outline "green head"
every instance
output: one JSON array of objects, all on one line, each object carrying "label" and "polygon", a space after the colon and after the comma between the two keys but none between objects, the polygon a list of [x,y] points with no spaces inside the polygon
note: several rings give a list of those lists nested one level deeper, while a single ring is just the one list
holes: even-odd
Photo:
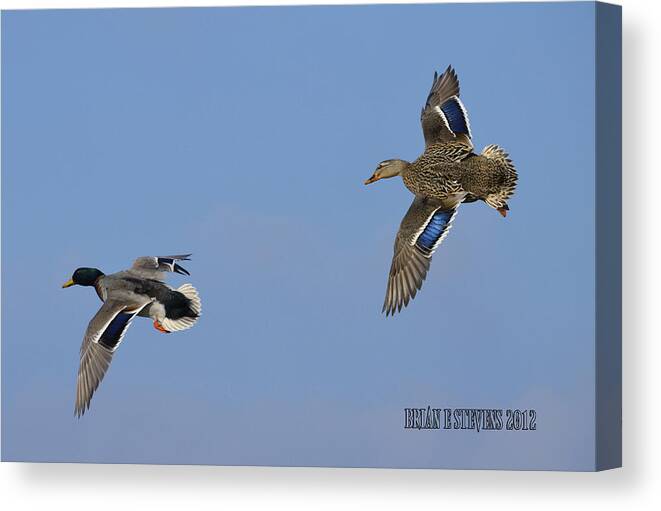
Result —
[{"label": "green head", "polygon": [[93,286],[99,278],[105,274],[98,269],[94,268],[77,268],[73,274],[71,279],[62,285],[63,289],[74,285],[89,286]]},{"label": "green head", "polygon": [[400,175],[410,163],[400,159],[390,159],[383,161],[379,164],[371,177],[365,181],[366,185],[382,179],[394,177]]}]

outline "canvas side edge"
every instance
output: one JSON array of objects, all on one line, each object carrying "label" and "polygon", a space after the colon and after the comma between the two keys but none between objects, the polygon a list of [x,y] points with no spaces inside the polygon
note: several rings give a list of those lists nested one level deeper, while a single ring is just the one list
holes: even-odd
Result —
[{"label": "canvas side edge", "polygon": [[595,470],[605,470],[622,466],[622,165],[622,25],[621,6],[596,2],[595,7],[595,152],[596,209],[595,232],[596,303],[595,376]]}]

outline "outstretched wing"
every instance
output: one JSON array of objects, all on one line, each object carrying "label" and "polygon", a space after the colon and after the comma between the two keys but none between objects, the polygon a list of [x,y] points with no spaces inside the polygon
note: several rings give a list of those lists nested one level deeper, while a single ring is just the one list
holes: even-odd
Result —
[{"label": "outstretched wing", "polygon": [[472,148],[471,135],[467,111],[459,98],[459,83],[455,71],[449,66],[440,77],[435,72],[433,83],[424,108],[421,113],[421,122],[426,145],[451,141],[459,141],[465,143]]},{"label": "outstretched wing", "polygon": [[123,339],[125,333],[134,317],[150,302],[146,302],[129,309],[125,303],[110,299],[104,303],[88,325],[80,351],[80,363],[77,380],[75,413],[79,418],[88,409],[92,397],[108,369],[114,353]]},{"label": "outstretched wing", "polygon": [[395,240],[393,257],[388,280],[386,295],[382,311],[389,315],[402,310],[416,295],[426,277],[431,261],[432,254],[447,235],[457,211],[458,205],[451,208],[444,208],[440,202],[432,199],[416,197],[403,219]]},{"label": "outstretched wing", "polygon": [[185,254],[183,255],[159,256],[146,256],[137,258],[134,262],[132,266],[128,271],[137,275],[140,277],[164,281],[166,276],[165,272],[174,272],[185,275],[191,275],[188,271],[178,264],[177,261],[189,261],[192,254]]}]

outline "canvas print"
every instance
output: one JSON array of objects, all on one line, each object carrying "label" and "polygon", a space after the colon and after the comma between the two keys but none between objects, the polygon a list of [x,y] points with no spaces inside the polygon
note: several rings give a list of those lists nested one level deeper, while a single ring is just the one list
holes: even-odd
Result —
[{"label": "canvas print", "polygon": [[621,8],[596,2],[142,9],[2,11],[2,461],[595,471],[621,466]]}]

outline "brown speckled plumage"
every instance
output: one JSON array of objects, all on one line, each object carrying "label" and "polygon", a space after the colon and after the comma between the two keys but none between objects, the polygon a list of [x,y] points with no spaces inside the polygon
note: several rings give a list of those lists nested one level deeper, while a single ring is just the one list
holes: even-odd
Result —
[{"label": "brown speckled plumage", "polygon": [[460,143],[448,142],[428,146],[423,154],[417,159],[406,167],[401,174],[405,185],[415,196],[432,197],[444,201],[453,196],[464,193],[461,182],[461,168],[458,164],[472,152],[472,147]]},{"label": "brown speckled plumage", "polygon": [[487,146],[481,154],[476,154],[464,144],[452,143],[440,143],[427,148],[421,156],[405,168],[401,174],[405,185],[414,195],[433,197],[445,202],[449,199],[456,199],[461,196],[460,202],[468,195],[475,199],[483,200],[491,206],[497,209],[506,205],[506,200],[514,193],[517,177],[515,169],[507,154],[500,147],[493,145]]},{"label": "brown speckled plumage", "polygon": [[509,208],[506,201],[514,192],[518,175],[507,153],[497,145],[488,145],[480,155],[474,154],[467,112],[459,98],[459,84],[455,71],[449,66],[440,77],[435,73],[430,92],[421,113],[421,121],[425,142],[425,152],[411,163],[398,159],[386,160],[380,163],[373,175],[364,183],[369,184],[380,179],[401,176],[405,185],[415,197],[401,224],[395,240],[394,251],[383,310],[388,315],[400,311],[415,297],[427,274],[433,253],[447,235],[460,203],[482,200],[505,216]]}]

